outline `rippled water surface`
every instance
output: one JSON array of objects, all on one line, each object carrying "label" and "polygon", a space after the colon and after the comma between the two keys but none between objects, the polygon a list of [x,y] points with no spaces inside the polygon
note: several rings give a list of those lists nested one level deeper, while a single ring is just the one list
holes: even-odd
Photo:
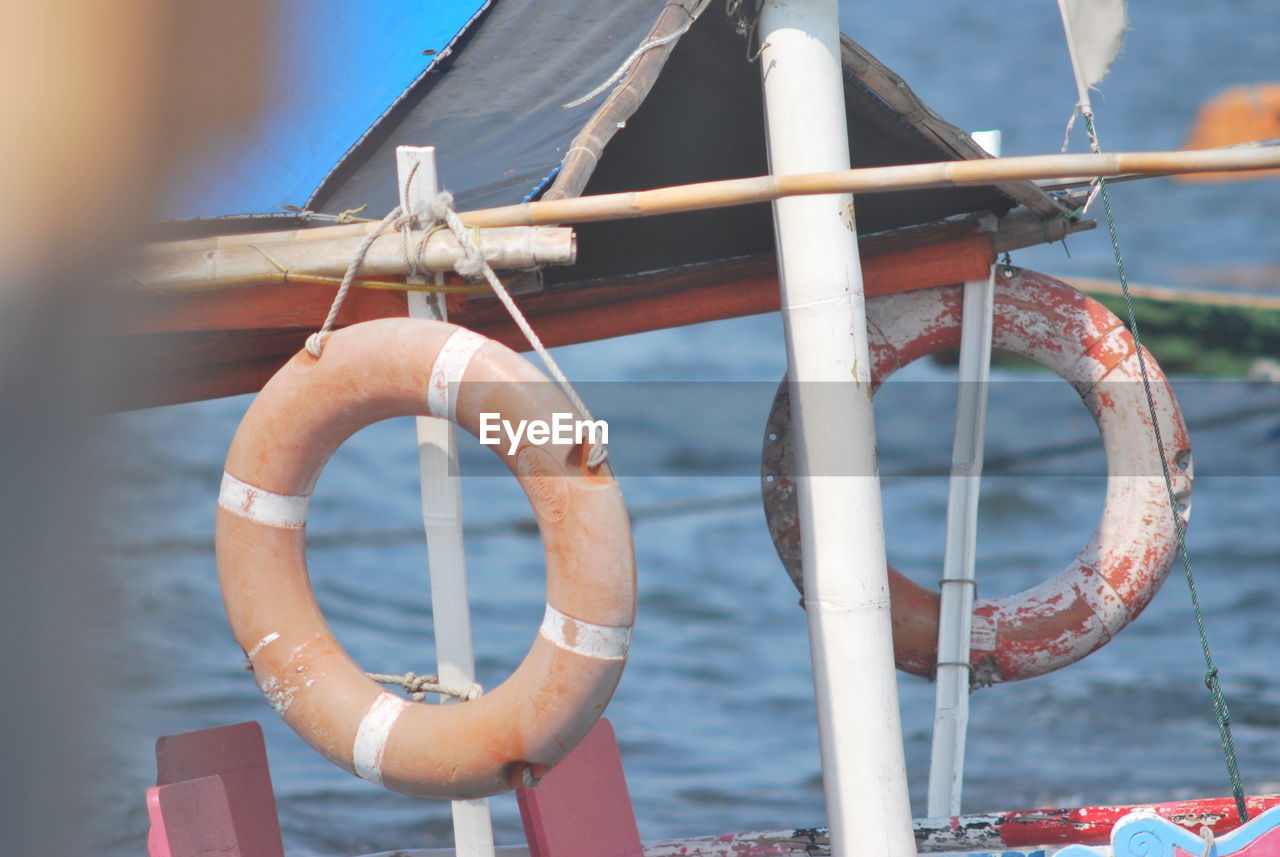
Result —
[{"label": "rippled water surface", "polygon": [[[725,475],[684,475],[673,465],[651,476],[623,476],[639,562],[640,609],[631,662],[609,711],[618,731],[642,836],[651,838],[824,823],[804,616],[767,537],[750,460],[784,362],[779,320],[765,315],[563,349],[560,356],[571,378],[601,381],[770,381],[735,388],[734,426],[663,411],[664,401],[600,415],[700,474],[726,459]],[[212,510],[225,453],[247,397],[113,416],[111,476],[118,523],[107,539],[114,603],[107,640],[125,699],[104,725],[101,815],[104,854],[139,854],[147,830],[141,795],[153,776],[151,744],[156,735],[251,719],[264,725],[288,849],[294,855],[336,855],[449,842],[448,806],[403,798],[348,776],[312,752],[269,710],[246,673],[222,612],[211,545]],[[1053,676],[984,690],[974,696],[965,797],[967,811],[1225,794],[1227,786],[1185,585],[1176,572],[1137,623],[1093,657]],[[1229,411],[1255,414],[1192,432],[1199,468],[1189,540],[1208,625],[1231,704],[1241,766],[1250,791],[1280,791],[1280,595],[1280,389],[1178,378],[1175,384],[1192,424]],[[325,471],[313,504],[309,561],[322,606],[342,642],[367,669],[429,671],[434,659],[412,426],[400,420],[371,427],[346,444]],[[1074,97],[1053,3],[905,1],[895,4],[846,4],[843,27],[907,79],[942,114],[963,127],[1002,127],[1009,155],[1056,150]],[[1114,149],[1175,147],[1199,102],[1227,84],[1280,78],[1274,43],[1280,17],[1270,0],[1224,4],[1134,3],[1128,47],[1098,102],[1104,144]],[[1138,280],[1221,286],[1214,273],[1280,262],[1276,183],[1182,186],[1159,180],[1117,187],[1114,194],[1131,274]],[[1054,573],[1072,558],[1096,522],[1104,483],[1094,451],[1013,466],[984,480],[978,571],[984,596],[1018,591]],[[881,457],[890,559],[921,583],[940,576],[946,480],[889,475],[948,457],[951,442],[952,370],[917,364],[880,393]],[[498,684],[525,652],[542,615],[543,575],[539,540],[527,532],[528,506],[512,479],[473,477],[464,486],[480,681]],[[1065,383],[1030,397],[1027,377],[1000,371],[989,420],[993,455],[1094,436],[1091,421]],[[904,675],[900,687],[912,798],[923,815],[933,686]],[[1051,273],[1108,276],[1111,251],[1101,233],[1071,238],[1069,259],[1060,246],[1018,253],[1016,261]],[[500,842],[522,837],[513,799],[493,800]]]}]

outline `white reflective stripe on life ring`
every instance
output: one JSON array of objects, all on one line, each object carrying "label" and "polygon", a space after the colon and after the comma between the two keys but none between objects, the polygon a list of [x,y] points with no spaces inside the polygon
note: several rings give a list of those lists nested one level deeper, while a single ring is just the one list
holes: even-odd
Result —
[{"label": "white reflective stripe on life ring", "polygon": [[625,660],[628,652],[632,628],[597,625],[573,618],[561,612],[548,603],[540,630],[542,636],[557,647],[583,656],[607,660]]},{"label": "white reflective stripe on life ring", "polygon": [[467,368],[475,354],[489,339],[465,328],[458,328],[445,341],[432,367],[427,389],[427,408],[432,415],[456,423],[457,398],[450,390],[461,383]]},{"label": "white reflective stripe on life ring", "polygon": [[268,526],[283,528],[300,528],[305,526],[310,497],[306,496],[277,494],[246,483],[225,472],[221,484],[218,503],[224,509],[240,516]]},{"label": "white reflective stripe on life ring", "polygon": [[409,701],[385,691],[376,697],[359,724],[353,745],[352,760],[355,773],[362,778],[378,785],[382,784],[382,764],[390,734],[397,720],[409,705]]}]

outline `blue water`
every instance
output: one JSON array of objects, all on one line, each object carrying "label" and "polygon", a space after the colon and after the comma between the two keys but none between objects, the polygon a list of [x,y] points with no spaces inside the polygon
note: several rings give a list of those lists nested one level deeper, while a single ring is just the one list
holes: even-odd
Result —
[{"label": "blue water", "polygon": [[[609,711],[619,735],[641,833],[645,839],[824,823],[804,616],[765,533],[753,475],[732,476],[624,476],[623,491],[638,516],[635,532],[641,607],[631,661]],[[108,642],[125,700],[104,721],[98,816],[105,855],[137,854],[146,835],[142,796],[154,773],[151,744],[156,735],[252,719],[264,725],[289,854],[338,855],[449,842],[448,806],[400,797],[347,775],[313,753],[270,711],[246,673],[222,612],[211,545],[212,510],[225,451],[249,399],[244,397],[115,416],[107,425],[115,530],[105,535],[114,598]],[[1225,794],[1228,790],[1185,585],[1177,571],[1137,623],[1088,660],[1048,677],[984,690],[973,697],[965,810],[1133,801]],[[1214,463],[1197,482],[1189,541],[1248,790],[1280,792],[1280,675],[1271,659],[1280,648],[1280,515],[1280,390],[1230,382],[1177,380],[1189,421],[1235,409],[1273,407],[1271,414],[1192,434],[1197,459]],[[433,663],[428,587],[418,521],[417,469],[411,425],[400,420],[367,429],[343,447],[324,473],[312,507],[310,566],[320,602],[341,642],[369,669],[428,671]],[[1053,4],[1006,0],[975,4],[906,0],[893,6],[847,5],[843,27],[904,77],[943,115],[964,127],[1004,129],[1006,154],[1055,151],[1074,98]],[[1134,4],[1128,47],[1097,103],[1104,144],[1114,149],[1176,147],[1199,102],[1227,84],[1280,78],[1274,41],[1280,14],[1269,0],[1223,4]],[[1133,279],[1215,286],[1212,275],[1186,280],[1186,273],[1280,262],[1276,181],[1187,187],[1160,180],[1115,187],[1114,198]],[[978,570],[984,596],[1015,592],[1052,574],[1070,560],[1096,522],[1104,484],[1096,474],[1096,453],[985,479]],[[542,615],[540,542],[507,523],[528,518],[527,504],[512,479],[468,479],[464,487],[480,681],[492,687],[522,658]],[[784,367],[779,318],[764,315],[568,348],[557,355],[571,378],[582,380],[775,381]],[[881,392],[882,468],[887,473],[948,456],[951,418],[944,386],[949,369],[917,364]],[[940,576],[946,486],[941,478],[885,477],[884,498],[890,560],[921,582]],[[1065,385],[1046,398],[997,397],[990,418],[993,454],[1091,433],[1088,416]],[[930,683],[902,675],[900,686],[908,767],[915,812],[923,815],[932,697]],[[1060,246],[1019,252],[1016,262],[1056,274],[1108,276],[1110,250],[1101,232],[1071,238],[1069,258]],[[717,432],[695,425],[679,436],[689,462],[712,460],[720,450]],[[521,840],[513,798],[493,800],[499,842]],[[663,516],[661,505],[698,498],[729,501]],[[769,395],[761,383],[756,417],[744,431],[761,432]]]}]

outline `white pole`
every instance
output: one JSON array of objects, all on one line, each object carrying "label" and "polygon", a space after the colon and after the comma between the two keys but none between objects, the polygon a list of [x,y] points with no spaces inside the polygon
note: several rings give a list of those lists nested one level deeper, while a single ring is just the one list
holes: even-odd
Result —
[{"label": "white pole", "polygon": [[[433,621],[440,682],[445,685],[464,689],[476,681],[467,586],[461,512],[461,491],[454,425],[446,420],[420,416],[416,421],[421,478],[422,513],[427,542]],[[433,147],[397,147],[397,176],[406,210],[424,214],[428,203],[438,189]],[[487,799],[454,801],[452,807],[457,857],[494,857],[492,822]],[[446,320],[444,295],[411,292],[407,294],[410,316]],[[428,280],[422,275],[408,281],[424,283]],[[411,174],[412,182],[405,188]]]},{"label": "white pole", "polygon": [[[777,200],[774,205],[783,317],[787,345],[804,562],[805,603],[809,625],[825,795],[832,852],[837,857],[867,854],[895,857],[915,854],[894,664],[879,479],[877,471],[864,300],[851,195],[843,194]],[[771,172],[777,175],[849,168],[836,0],[765,0],[760,17],[761,67]]]},{"label": "white pole", "polygon": [[930,818],[960,815],[970,688],[970,640],[976,584],[975,565],[977,521],[989,377],[995,266],[990,279],[965,282],[955,431],[947,513],[945,554],[941,594],[935,708],[927,813]]},{"label": "white pole", "polygon": [[[934,721],[927,808],[929,818],[960,815],[971,683],[969,669],[972,611],[976,593],[976,531],[984,445],[993,317],[995,265],[988,279],[965,282],[954,440],[946,526],[944,570],[942,575]],[[993,157],[1001,156],[1001,131],[975,131],[972,136]]]}]

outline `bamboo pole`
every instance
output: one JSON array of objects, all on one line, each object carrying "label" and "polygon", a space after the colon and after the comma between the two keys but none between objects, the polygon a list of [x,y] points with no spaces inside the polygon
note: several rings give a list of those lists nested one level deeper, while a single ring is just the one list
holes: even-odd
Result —
[{"label": "bamboo pole", "polygon": [[[460,212],[463,222],[482,228],[587,223],[686,212],[772,201],[783,197],[837,193],[863,194],[947,187],[967,187],[1019,181],[1062,179],[1082,180],[1078,177],[1150,177],[1192,173],[1280,168],[1280,146],[1261,146],[1252,148],[1235,147],[1200,150],[1127,153],[1063,154],[951,161],[819,173],[767,176],[692,184],[650,190],[571,198]],[[347,224],[151,244],[156,252],[206,252],[256,245],[322,242],[364,236],[377,227],[374,222]]]},{"label": "bamboo pole", "polygon": [[[1129,283],[1129,292],[1133,297],[1171,303],[1185,303],[1219,307],[1242,308],[1273,311],[1280,311],[1280,297],[1266,295],[1203,289],[1193,289]],[[1117,281],[1083,277],[1064,278],[1070,285],[1086,293],[1118,296],[1123,294],[1123,289]]]},{"label": "bamboo pole", "polygon": [[[271,242],[258,240],[215,247],[198,247],[195,242],[176,242],[177,248],[164,244],[150,245],[124,275],[150,290],[164,292],[182,292],[275,281],[323,281],[342,277],[365,236],[348,232],[339,237],[321,240]],[[572,229],[540,227],[534,229],[519,227],[480,230],[480,244],[486,257],[495,269],[522,269],[544,264],[570,264],[576,259],[576,239]],[[393,231],[378,238],[369,249],[358,274],[361,279],[405,275],[404,237]],[[450,271],[463,254],[456,238],[445,229],[429,236],[418,266],[425,271]],[[409,245],[415,248],[423,233],[413,232]]]},{"label": "bamboo pole", "polygon": [[1280,166],[1280,148],[1046,155],[939,162],[816,173],[766,176],[692,184],[656,189],[514,205],[460,213],[466,223],[481,227],[581,223],[652,216],[771,201],[784,197],[841,193],[861,194],[946,187],[972,187],[1004,182],[1087,175],[1107,177],[1124,174],[1165,175],[1183,173],[1254,170]]}]

